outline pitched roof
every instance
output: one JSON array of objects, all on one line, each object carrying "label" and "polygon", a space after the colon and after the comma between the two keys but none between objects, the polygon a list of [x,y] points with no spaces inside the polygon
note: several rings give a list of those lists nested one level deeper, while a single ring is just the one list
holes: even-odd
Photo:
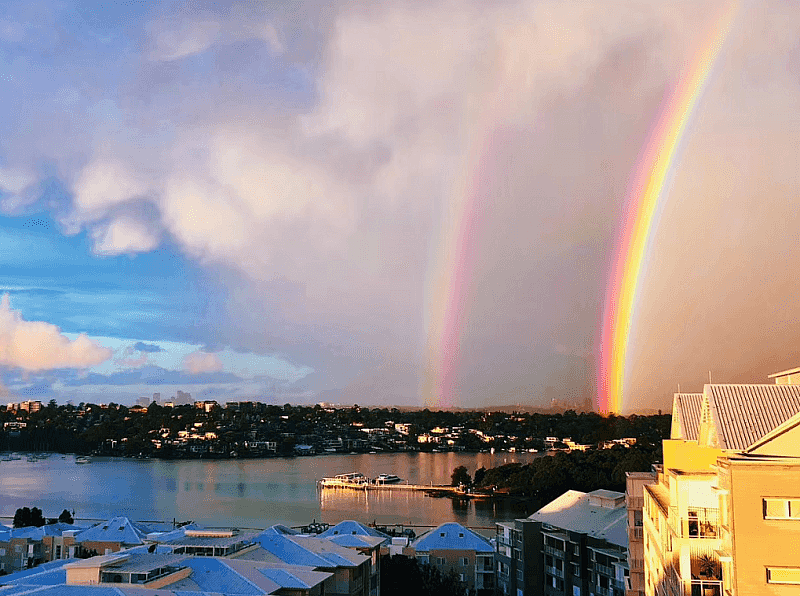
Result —
[{"label": "pitched roof", "polygon": [[716,430],[720,448],[741,451],[745,450],[800,411],[800,385],[748,384],[709,384],[704,387],[704,408]]},{"label": "pitched roof", "polygon": [[[595,538],[601,538],[615,545],[627,547],[628,543],[627,530],[627,510],[624,505],[614,508],[610,508],[593,504],[591,497],[592,493],[584,493],[580,491],[570,490],[541,508],[527,519],[543,522],[558,528],[586,534]],[[624,497],[624,493],[613,493],[618,496]],[[609,493],[614,491],[603,491]]]},{"label": "pitched roof", "polygon": [[117,542],[122,544],[133,545],[143,544],[145,538],[152,530],[146,526],[133,522],[126,517],[122,516],[117,516],[105,522],[100,523],[76,534],[75,539],[76,542],[83,542],[87,541],[96,542]]},{"label": "pitched roof", "polygon": [[[342,567],[356,567],[369,558],[347,548],[337,545],[329,540],[296,534],[289,534],[284,532],[285,528],[278,526],[272,526],[254,538],[261,547],[285,563],[325,568]],[[242,558],[250,558],[249,554]]]},{"label": "pitched roof", "polygon": [[696,441],[698,437],[698,429],[700,421],[701,409],[703,397],[703,393],[675,393],[673,404],[673,422],[671,436],[672,439],[680,439]]},{"label": "pitched roof", "polygon": [[388,535],[376,529],[353,520],[344,520],[318,535],[321,538],[327,538],[338,535],[354,535],[369,536],[385,538],[389,538]]},{"label": "pitched roof", "polygon": [[449,522],[425,533],[415,540],[412,544],[416,551],[427,552],[434,550],[465,550],[479,552],[495,552],[489,540],[477,534],[471,530],[455,522]]}]

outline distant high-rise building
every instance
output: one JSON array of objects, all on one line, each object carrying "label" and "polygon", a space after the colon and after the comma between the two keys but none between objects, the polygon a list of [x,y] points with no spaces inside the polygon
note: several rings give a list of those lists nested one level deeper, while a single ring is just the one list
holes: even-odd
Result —
[{"label": "distant high-rise building", "polygon": [[153,397],[152,401],[157,404],[160,402],[161,396],[160,392],[157,392],[153,394]]}]

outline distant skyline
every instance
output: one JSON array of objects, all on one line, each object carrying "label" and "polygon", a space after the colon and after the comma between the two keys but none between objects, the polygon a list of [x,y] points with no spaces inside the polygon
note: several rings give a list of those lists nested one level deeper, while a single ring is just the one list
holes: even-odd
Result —
[{"label": "distant skyline", "polygon": [[659,204],[632,311],[623,390],[623,411],[668,409],[674,390],[700,391],[711,369],[715,382],[769,382],[767,374],[800,365],[800,295],[792,264],[800,254],[796,233],[800,217],[800,10],[793,0],[697,3],[622,0],[314,2],[131,2],[99,6],[94,1],[9,1],[0,6],[0,191],[0,375],[5,402],[29,399],[126,403],[160,392],[163,401],[183,389],[198,399],[453,407],[595,401],[602,314],[633,175],[663,106],[712,32],[717,13],[733,6],[735,17],[678,153],[666,200]]}]

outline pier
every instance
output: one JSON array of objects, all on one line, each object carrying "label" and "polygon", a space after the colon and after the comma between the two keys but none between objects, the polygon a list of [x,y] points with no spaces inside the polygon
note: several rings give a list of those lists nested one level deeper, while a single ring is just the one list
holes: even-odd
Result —
[{"label": "pier", "polygon": [[396,483],[388,483],[376,484],[369,482],[355,482],[333,478],[324,478],[317,483],[321,488],[328,489],[343,489],[365,491],[416,491],[431,492],[441,494],[443,493],[456,494],[460,492],[457,487],[446,485],[423,485]]}]

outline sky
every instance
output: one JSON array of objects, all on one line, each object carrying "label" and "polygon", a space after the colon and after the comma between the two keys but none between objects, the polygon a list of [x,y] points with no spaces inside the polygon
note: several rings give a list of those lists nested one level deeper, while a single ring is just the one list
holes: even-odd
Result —
[{"label": "sky", "polygon": [[[10,0],[0,4],[0,376],[6,401],[26,399],[128,403],[157,392],[165,399],[183,390],[202,400],[474,407],[596,401],[601,319],[636,167],[660,113],[730,1],[658,0],[398,0],[369,2],[114,2]],[[800,365],[800,294],[793,264],[800,256],[800,6],[796,0],[741,1],[681,145],[651,233],[632,314],[623,388],[623,412],[669,408],[673,391],[699,391],[711,372],[714,382],[768,382],[767,374]]]}]

